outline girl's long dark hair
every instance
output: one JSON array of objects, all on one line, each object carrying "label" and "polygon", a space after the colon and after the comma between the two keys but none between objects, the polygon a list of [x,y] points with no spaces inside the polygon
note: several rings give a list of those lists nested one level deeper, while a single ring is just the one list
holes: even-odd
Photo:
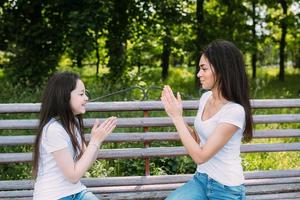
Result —
[{"label": "girl's long dark hair", "polygon": [[215,40],[206,47],[203,51],[204,55],[212,65],[214,69],[217,80],[216,84],[219,86],[222,96],[229,101],[232,101],[241,105],[242,105],[245,111],[245,116],[246,124],[243,136],[243,141],[250,141],[252,138],[253,125],[253,121],[251,112],[251,108],[249,96],[249,88],[248,81],[245,68],[244,60],[242,55],[240,51],[233,43],[223,40]]},{"label": "girl's long dark hair", "polygon": [[[79,76],[77,74],[69,72],[61,72],[53,75],[49,80],[47,84],[43,94],[41,107],[40,112],[39,123],[37,131],[37,135],[35,141],[33,159],[33,177],[36,178],[38,171],[40,155],[40,145],[43,129],[46,124],[53,118],[57,119],[66,131],[70,138],[75,154],[78,160],[82,155],[84,150],[80,147],[85,143],[84,135],[83,131],[84,131],[82,116],[78,115],[74,116],[70,104],[71,93],[76,87],[77,80],[79,80]],[[82,144],[79,144],[75,134],[76,128],[79,132],[82,140]]]}]

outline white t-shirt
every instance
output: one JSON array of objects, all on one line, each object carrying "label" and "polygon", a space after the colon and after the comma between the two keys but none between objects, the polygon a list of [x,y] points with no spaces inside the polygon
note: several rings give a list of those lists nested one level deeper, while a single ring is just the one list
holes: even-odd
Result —
[{"label": "white t-shirt", "polygon": [[[56,151],[61,149],[68,148],[74,159],[75,155],[71,141],[67,133],[60,123],[54,119],[52,119],[44,126],[40,146],[40,150],[39,167],[36,182],[34,186],[34,190],[33,199],[40,200],[53,200],[57,199],[73,194],[80,192],[86,188],[80,181],[75,184],[68,181],[58,166],[52,154],[52,152]],[[81,139],[78,131],[76,131],[77,137],[81,145]]]},{"label": "white t-shirt", "polygon": [[203,94],[201,98],[197,115],[195,119],[194,126],[201,140],[201,146],[205,144],[208,138],[212,133],[218,124],[223,123],[229,123],[234,125],[238,127],[238,129],[231,138],[220,151],[215,154],[211,159],[204,163],[197,166],[197,171],[202,173],[206,173],[210,177],[222,184],[229,186],[237,186],[243,184],[244,182],[243,170],[241,165],[240,150],[241,141],[243,133],[245,126],[245,113],[244,108],[240,105],[234,102],[230,102],[226,104],[214,115],[210,118],[204,121],[202,119],[203,110],[208,99],[212,94],[211,90]]}]

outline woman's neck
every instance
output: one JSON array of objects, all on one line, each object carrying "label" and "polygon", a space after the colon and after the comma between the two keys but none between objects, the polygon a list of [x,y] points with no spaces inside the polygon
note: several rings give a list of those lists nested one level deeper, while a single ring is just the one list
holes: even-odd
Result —
[{"label": "woman's neck", "polygon": [[220,90],[216,89],[212,89],[211,92],[212,90],[211,102],[215,105],[224,105],[229,102],[228,101],[228,100],[223,97]]}]

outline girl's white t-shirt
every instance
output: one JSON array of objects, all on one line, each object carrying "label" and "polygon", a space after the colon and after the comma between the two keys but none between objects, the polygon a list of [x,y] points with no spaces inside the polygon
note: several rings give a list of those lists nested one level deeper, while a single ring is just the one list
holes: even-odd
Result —
[{"label": "girl's white t-shirt", "polygon": [[[44,126],[41,141],[39,148],[40,148],[39,168],[37,178],[34,186],[34,190],[33,199],[40,200],[52,200],[57,199],[74,194],[80,192],[86,188],[80,181],[75,184],[68,181],[58,166],[52,154],[52,152],[66,148],[68,148],[75,161],[75,153],[74,153],[71,141],[67,133],[60,123],[56,119],[52,119]],[[78,131],[76,131],[76,137],[81,145],[81,139]]]},{"label": "girl's white t-shirt", "polygon": [[[220,151],[215,154],[211,159],[206,162],[202,164],[197,165],[197,171],[202,173],[206,173],[209,177],[215,180],[224,185],[231,186],[236,186],[240,185],[244,183],[244,179],[243,170],[241,164],[240,151],[241,141],[243,133],[245,126],[245,113],[244,108],[240,105],[234,102],[230,102],[226,104],[214,115],[210,118],[203,121],[202,118],[204,107],[208,99],[213,93],[210,91],[204,93],[200,99],[198,111],[194,124],[195,129],[199,136],[201,141],[200,145],[203,146],[206,142],[208,138],[214,131],[218,124],[223,123],[227,123],[235,125],[238,129],[231,138]],[[221,132],[215,134],[222,134]]]}]

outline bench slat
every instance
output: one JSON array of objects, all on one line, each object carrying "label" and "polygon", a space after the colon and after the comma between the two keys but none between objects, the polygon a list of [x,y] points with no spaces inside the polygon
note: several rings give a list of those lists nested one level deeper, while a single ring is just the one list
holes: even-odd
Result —
[{"label": "bench slat", "polygon": [[[81,179],[82,183],[88,187],[107,186],[115,186],[138,185],[150,185],[157,184],[178,183],[182,183],[186,182],[192,178],[193,174],[181,174],[177,175],[172,175],[150,176],[139,176],[117,177],[91,178],[85,178]],[[259,171],[245,172],[246,185],[260,185],[262,181],[265,181],[265,184],[292,183],[300,183],[300,170],[275,170],[273,171]],[[7,181],[0,181],[0,191],[5,190],[29,190],[33,189],[34,181],[32,180],[11,180]]]},{"label": "bench slat", "polygon": [[[135,158],[158,157],[168,157],[188,155],[184,147],[151,147],[149,148],[135,148],[113,149],[103,149],[99,151],[97,158],[100,159],[105,159],[126,158]],[[241,152],[247,153],[258,152],[269,152],[292,151],[300,151],[300,143],[275,143],[273,144],[246,144],[241,146]],[[0,163],[28,162],[32,161],[32,153],[0,153]]]},{"label": "bench slat", "polygon": [[[146,132],[144,133],[114,133],[108,136],[105,142],[142,142],[149,141],[147,142],[156,141],[179,141],[179,135],[175,132]],[[258,130],[253,132],[253,138],[275,138],[300,137],[300,129],[286,129],[284,130]],[[35,136],[31,135],[26,135],[22,136],[0,136],[0,146],[5,145],[32,145],[34,142]],[[86,134],[86,139],[89,140],[91,134]]]},{"label": "bench slat", "polygon": [[[152,110],[163,110],[162,102],[158,101],[129,101],[127,102],[92,102],[88,103],[86,107],[87,111],[99,111],[103,112],[122,111],[129,111]],[[300,107],[300,99],[255,99],[250,101],[253,108],[281,108],[296,107]],[[40,108],[40,103],[9,103],[5,104],[0,104],[0,113],[13,113],[34,112],[39,112]],[[198,110],[199,100],[184,100],[183,103],[183,108],[186,110]]]},{"label": "bench slat", "polygon": [[[117,127],[131,128],[140,127],[164,127],[173,126],[171,119],[167,117],[142,117],[138,118],[119,118],[117,122]],[[255,123],[283,123],[300,122],[300,114],[273,114],[271,115],[255,115],[253,118]],[[21,119],[17,120],[0,120],[0,129],[36,129],[38,124],[38,120],[36,119],[24,120]],[[88,128],[92,127],[96,119],[97,118],[90,118],[88,119],[84,119],[84,125]],[[193,125],[195,117],[185,117],[185,120],[188,124]],[[98,121],[103,122],[104,120],[103,118]]]},{"label": "bench slat", "polygon": [[[95,194],[102,200],[125,200],[123,199],[130,200],[163,200],[167,197],[169,193],[173,191],[174,190],[171,190],[167,191],[162,191],[156,192],[158,191],[142,192],[136,192],[114,193]],[[247,200],[271,200],[269,199],[276,200],[299,200],[300,198],[300,192],[295,192],[291,193],[281,193],[269,194],[251,195],[247,195]],[[23,196],[28,196],[23,194],[30,194],[33,192],[21,192],[17,191],[15,192],[5,196],[12,196],[14,197],[7,197],[5,198],[3,197],[0,199],[5,200],[31,200],[32,196],[25,197]],[[17,198],[13,196],[15,194],[17,194]],[[0,191],[0,195],[1,197],[1,193]]]},{"label": "bench slat", "polygon": [[281,193],[269,194],[253,195],[247,195],[247,200],[274,200],[278,199],[283,200],[299,200],[300,198],[300,192],[293,192],[289,193]]},{"label": "bench slat", "polygon": [[[167,191],[174,190],[184,184],[182,183],[175,183],[173,184],[164,184],[150,185],[128,186],[118,186],[112,187],[114,186],[96,187],[90,187],[89,190],[96,194],[107,193],[111,193],[134,192],[157,191]],[[247,186],[246,194],[248,195],[252,195],[263,194],[291,192],[300,191],[300,184],[296,184],[290,183],[292,184],[280,184],[252,186]],[[0,193],[0,197],[8,197],[13,195],[13,197],[24,197],[32,195],[32,190],[27,190],[23,191],[1,191]]]}]

